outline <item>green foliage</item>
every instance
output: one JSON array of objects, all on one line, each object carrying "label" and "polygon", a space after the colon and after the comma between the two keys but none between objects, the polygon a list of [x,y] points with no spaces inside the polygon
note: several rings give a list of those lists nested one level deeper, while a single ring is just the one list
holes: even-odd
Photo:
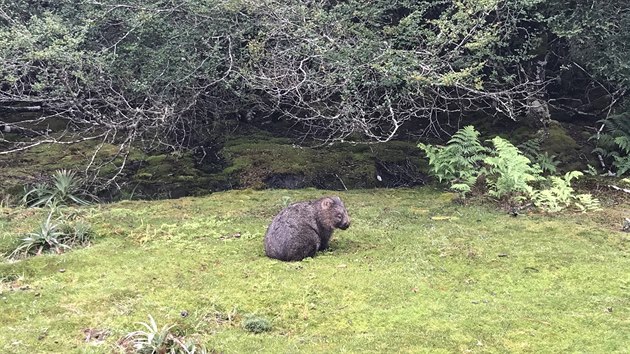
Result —
[{"label": "green foliage", "polygon": [[[38,2],[2,0],[0,25],[0,81],[3,95],[18,103],[41,102],[50,114],[70,122],[71,130],[93,137],[129,129],[129,138],[147,145],[179,149],[200,147],[219,138],[226,127],[233,127],[242,118],[268,122],[270,116],[299,122],[306,132],[322,138],[353,140],[370,139],[379,141],[392,139],[406,120],[432,126],[444,116],[480,110],[516,117],[528,104],[530,98],[546,89],[538,74],[560,77],[562,68],[546,68],[545,54],[570,52],[569,63],[576,57],[587,68],[625,88],[629,70],[626,26],[630,20],[621,0],[592,5],[586,0],[572,2],[534,0],[488,1],[465,0],[389,1],[331,1],[309,2],[186,0],[180,2],[129,0],[122,6],[115,0]],[[40,142],[49,137],[30,122],[10,122],[39,136]],[[19,141],[9,147],[17,148],[27,141]],[[560,52],[552,45],[567,46]]]},{"label": "green foliage", "polygon": [[466,194],[472,191],[471,185],[463,183],[455,183],[451,185],[450,189],[459,193],[460,197],[465,198]]},{"label": "green foliage", "polygon": [[[500,199],[506,199],[512,202],[523,202],[529,200],[538,208],[547,212],[558,212],[572,205],[583,211],[591,211],[600,210],[599,201],[588,194],[575,195],[570,182],[583,174],[577,171],[568,172],[564,177],[551,176],[547,178],[542,177],[543,170],[522,153],[520,149],[504,139],[498,136],[490,140],[493,148],[486,148],[481,145],[478,140],[479,133],[471,125],[455,133],[456,139],[451,139],[446,147],[437,147],[419,143],[420,148],[424,150],[427,155],[432,172],[440,181],[445,180],[451,184],[450,188],[465,196],[479,177],[483,177],[488,187],[488,195]],[[538,144],[528,143],[525,148],[531,152],[537,150]],[[535,188],[539,182],[548,187],[541,190]],[[550,166],[549,170],[555,169],[555,165],[549,161]]]},{"label": "green foliage", "polygon": [[294,202],[290,196],[282,196],[282,200],[280,204],[283,207],[281,208],[285,208],[287,207],[292,203]]},{"label": "green foliage", "polygon": [[[148,3],[138,0],[131,0],[121,7],[118,1],[107,0],[97,3],[84,1],[37,4],[24,0],[10,2],[2,0],[0,18],[0,90],[3,97],[11,97],[10,104],[18,106],[29,104],[45,106],[44,117],[36,120],[10,121],[11,125],[30,131],[33,139],[8,143],[9,148],[22,148],[38,141],[51,141],[62,137],[64,142],[115,136],[122,129],[135,132],[127,136],[131,139],[111,139],[128,147],[131,140],[147,136],[172,143],[174,148],[186,146],[190,139],[206,142],[214,128],[222,122],[211,118],[229,114],[234,118],[241,106],[238,96],[232,95],[230,85],[238,86],[236,82],[227,83],[229,74],[234,71],[242,31],[251,30],[249,26],[234,28],[236,13],[215,1],[203,4],[194,0],[182,1],[175,5],[160,2]],[[50,119],[46,116],[62,122],[58,129],[47,130]],[[148,139],[141,144],[148,149],[157,147]],[[64,129],[69,134],[50,135]],[[211,109],[215,114],[196,114]]]},{"label": "green foliage", "polygon": [[125,352],[131,352],[141,354],[198,354],[203,354],[207,353],[206,349],[191,341],[187,341],[182,337],[175,334],[172,330],[175,326],[174,324],[170,325],[166,325],[161,328],[158,327],[157,323],[151,315],[149,315],[149,322],[138,322],[144,329],[132,332],[128,334],[118,342],[118,347]]},{"label": "green foliage", "polygon": [[[150,137],[178,148],[200,146],[217,136],[218,125],[232,126],[243,116],[257,120],[275,116],[304,123],[305,131],[321,137],[351,140],[357,136],[380,141],[393,138],[403,121],[412,120],[432,124],[438,111],[455,112],[453,108],[494,110],[513,116],[538,83],[518,74],[521,63],[535,57],[531,50],[539,44],[540,26],[527,26],[528,36],[523,36],[522,27],[532,21],[540,22],[539,0],[450,2],[441,0],[392,2],[387,0],[361,1],[307,2],[186,0],[175,3],[128,0],[122,7],[117,0],[60,2],[44,6],[25,0],[4,2],[0,30],[0,52],[7,93],[28,102],[32,97],[56,103],[48,106],[64,113],[71,107],[82,114],[64,116],[85,131],[94,132],[94,126],[113,132],[125,127],[138,130],[129,137],[150,145]],[[33,70],[26,76],[22,71],[25,66]]]},{"label": "green foliage", "polygon": [[[432,125],[437,112],[444,111],[452,115],[452,107],[460,107],[462,111],[483,107],[492,110],[500,106],[502,114],[513,115],[520,107],[520,99],[511,94],[519,90],[526,96],[536,83],[523,81],[517,70],[518,62],[534,58],[532,51],[538,44],[538,28],[529,28],[528,36],[521,35],[521,23],[533,20],[538,13],[539,0],[511,1],[414,1],[394,2],[383,0],[366,2],[353,0],[330,3],[279,6],[273,1],[273,15],[262,16],[257,38],[249,43],[249,67],[245,74],[249,83],[261,92],[266,92],[286,116],[298,121],[305,116],[309,117],[306,124],[311,132],[330,134],[335,138],[352,139],[355,132],[373,139],[391,138],[398,128],[397,122],[413,120]],[[253,10],[266,12],[262,6]],[[281,81],[270,78],[283,77]]]},{"label": "green foliage", "polygon": [[584,170],[585,173],[591,176],[597,176],[598,174],[598,172],[596,168],[590,164],[587,164],[587,166],[586,170]]},{"label": "green foliage", "polygon": [[507,197],[514,198],[530,194],[532,189],[530,183],[540,179],[541,169],[536,165],[531,165],[531,161],[509,142],[499,137],[492,138],[493,149],[486,148],[478,141],[479,133],[472,126],[468,126],[455,133],[448,143],[446,147],[439,147],[423,144],[418,145],[427,155],[432,172],[440,182],[444,180],[451,184],[451,189],[457,191],[463,196],[470,191],[480,175],[485,175],[490,195],[499,198]]},{"label": "green foliage", "polygon": [[[83,24],[73,24],[61,16],[50,12],[45,12],[38,14],[34,14],[27,20],[23,22],[16,21],[11,22],[11,26],[0,26],[0,56],[5,64],[0,73],[0,82],[7,84],[13,84],[17,87],[26,84],[30,93],[40,97],[52,97],[63,98],[67,93],[68,87],[59,84],[60,77],[70,77],[76,80],[85,80],[87,72],[83,71],[89,67],[99,65],[94,61],[95,57],[86,54],[82,49],[88,27]],[[23,70],[30,64],[40,64],[31,66],[30,81],[24,82]],[[68,83],[71,87],[74,83]]]},{"label": "green foliage", "polygon": [[549,181],[551,182],[550,188],[534,192],[532,196],[532,199],[535,205],[545,211],[550,212],[557,212],[569,206],[570,203],[573,197],[574,191],[571,185],[571,180],[582,175],[583,174],[577,171],[573,171],[568,173],[562,178],[554,176],[549,177]]},{"label": "green foliage", "polygon": [[564,177],[550,176],[547,180],[547,188],[539,190],[534,190],[530,196],[535,206],[546,212],[553,213],[561,211],[573,205],[581,211],[585,212],[601,210],[599,200],[593,197],[589,194],[584,194],[574,195],[575,191],[571,186],[571,181],[580,177],[582,173],[578,171],[572,171],[565,174]]},{"label": "green foliage", "polygon": [[[619,175],[623,175],[630,171],[630,150],[628,151],[624,151],[624,153],[616,156],[613,156],[614,160],[613,165],[616,167],[618,176]],[[616,142],[619,144],[617,140],[616,138]]]},{"label": "green foliage", "polygon": [[52,183],[41,183],[36,185],[26,192],[22,199],[24,204],[31,207],[40,207],[49,206],[53,207],[71,204],[86,205],[91,204],[88,199],[97,200],[97,198],[85,192],[83,188],[81,179],[77,177],[75,171],[63,170],[57,170],[52,176]]},{"label": "green foliage", "polygon": [[579,210],[583,212],[592,211],[599,211],[603,210],[601,207],[601,203],[599,199],[595,198],[590,194],[579,194],[574,197],[574,204]]},{"label": "green foliage", "polygon": [[153,316],[149,315],[149,322],[136,322],[146,329],[131,332],[118,341],[118,347],[125,352],[132,352],[140,354],[152,354],[169,353],[173,354],[180,353],[184,354],[199,353],[206,353],[205,348],[197,348],[197,344],[190,342],[185,342],[184,339],[174,334],[172,330],[175,325],[166,325],[161,328],[159,328]]},{"label": "green foliage", "polygon": [[556,159],[556,155],[549,155],[548,151],[541,152],[541,139],[537,138],[533,138],[535,139],[530,139],[522,143],[517,146],[523,155],[539,166],[543,173],[551,175],[555,174],[557,171],[557,167],[559,163]]},{"label": "green foliage", "polygon": [[64,249],[70,249],[69,245],[65,244],[63,238],[65,235],[57,223],[53,223],[53,211],[50,211],[47,217],[40,225],[38,230],[28,233],[25,238],[22,239],[18,247],[11,253],[10,258],[16,258],[33,252],[38,255],[44,251],[50,249],[54,250],[57,253],[62,253]]},{"label": "green foliage", "polygon": [[542,171],[536,164],[532,165],[531,161],[526,157],[513,145],[508,141],[498,136],[490,140],[495,147],[491,151],[491,155],[482,160],[488,165],[488,176],[486,180],[489,187],[489,194],[494,197],[501,198],[506,197],[518,199],[531,194],[533,190],[531,183],[540,180]]},{"label": "green foliage", "polygon": [[[552,52],[549,41],[567,43],[569,51],[589,67],[616,82],[627,80],[626,32],[619,30],[630,18],[617,4],[589,6],[582,0],[568,6],[559,1],[527,0],[497,1],[335,1],[331,2],[213,1],[148,2],[140,0],[128,0],[123,7],[115,0],[42,3],[3,0],[0,21],[0,85],[3,95],[19,103],[38,102],[73,131],[95,138],[106,131],[113,134],[130,129],[129,140],[141,141],[148,148],[188,149],[208,146],[242,118],[267,123],[270,117],[297,121],[306,133],[323,139],[384,141],[394,138],[406,120],[433,127],[446,113],[483,110],[515,117],[525,109],[531,96],[545,89],[537,76],[539,68],[551,76],[562,70],[542,67],[544,55]],[[40,142],[50,137],[31,122],[10,122],[37,135]],[[545,170],[552,170],[552,155],[543,160],[531,159]],[[23,146],[26,141],[14,142],[5,141],[11,149]],[[564,41],[550,41],[553,34],[561,37]]]},{"label": "green foliage", "polygon": [[40,225],[38,229],[25,235],[20,241],[19,245],[13,250],[9,256],[11,258],[18,258],[27,256],[32,254],[39,255],[46,251],[51,250],[58,254],[63,252],[76,246],[85,246],[89,244],[94,235],[90,225],[85,222],[80,220],[73,223],[62,216],[58,218],[52,218],[58,210],[50,209],[46,218]]},{"label": "green foliage", "polygon": [[270,323],[267,319],[261,317],[255,316],[247,317],[243,323],[243,328],[250,332],[255,333],[261,333],[269,331],[273,328]]},{"label": "green foliage", "polygon": [[598,1],[586,0],[577,0],[572,2],[560,1],[554,1],[548,2],[543,11],[548,19],[549,29],[563,41],[559,43],[565,43],[567,52],[563,55],[568,55],[570,60],[578,63],[594,75],[598,79],[615,84],[620,88],[627,87],[630,82],[630,52],[627,44],[630,40],[630,34],[625,29],[630,26],[630,14],[627,10],[627,1],[623,0]]},{"label": "green foliage", "polygon": [[467,126],[455,132],[445,147],[438,147],[421,143],[417,146],[424,151],[429,161],[432,173],[437,177],[440,182],[445,181],[451,184],[451,188],[459,192],[463,195],[470,191],[470,187],[476,182],[481,170],[481,164],[486,157],[487,149],[480,144],[479,137],[479,132],[476,131],[473,126]]},{"label": "green foliage", "polygon": [[617,175],[621,176],[630,171],[630,111],[622,114],[616,115],[598,122],[604,125],[605,131],[590,138],[597,140],[597,146],[593,152],[611,160],[612,165],[615,167]]},{"label": "green foliage", "polygon": [[84,221],[80,220],[75,222],[71,222],[65,219],[59,226],[63,235],[62,239],[64,243],[72,247],[77,246],[88,246],[94,237],[94,233],[90,224]]}]

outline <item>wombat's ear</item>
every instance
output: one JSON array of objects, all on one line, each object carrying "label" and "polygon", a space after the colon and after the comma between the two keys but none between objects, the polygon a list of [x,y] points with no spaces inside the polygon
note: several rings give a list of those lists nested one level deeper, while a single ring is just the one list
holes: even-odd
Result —
[{"label": "wombat's ear", "polygon": [[323,200],[322,198],[321,205],[322,209],[327,209],[331,208],[334,204],[334,200],[333,200],[330,198],[324,198]]}]

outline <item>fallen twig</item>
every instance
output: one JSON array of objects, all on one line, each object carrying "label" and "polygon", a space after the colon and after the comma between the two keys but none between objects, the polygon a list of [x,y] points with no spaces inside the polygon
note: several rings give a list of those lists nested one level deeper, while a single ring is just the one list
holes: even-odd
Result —
[{"label": "fallen twig", "polygon": [[613,185],[609,185],[607,186],[615,190],[621,191],[627,193],[629,193],[630,195],[630,189],[627,189],[623,188]]}]

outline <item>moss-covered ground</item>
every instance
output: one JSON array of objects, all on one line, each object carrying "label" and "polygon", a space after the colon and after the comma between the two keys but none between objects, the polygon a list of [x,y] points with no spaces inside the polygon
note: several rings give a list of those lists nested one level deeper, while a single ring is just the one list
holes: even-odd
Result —
[{"label": "moss-covered ground", "polygon": [[[155,201],[131,201],[83,208],[73,213],[91,223],[97,236],[91,246],[58,255],[48,254],[0,264],[0,353],[112,353],[116,341],[153,316],[160,327],[173,323],[178,334],[201,342],[209,349],[226,353],[368,353],[458,353],[548,352],[623,353],[630,348],[630,236],[611,227],[599,214],[531,215],[513,216],[487,208],[454,204],[450,196],[428,188],[417,189],[348,191],[341,194],[353,220],[350,229],[336,232],[330,250],[301,262],[287,263],[265,258],[261,243],[268,222],[288,202],[318,197],[328,192],[316,190],[229,191],[202,197]],[[34,229],[44,215],[44,211],[0,208],[0,252],[9,252],[20,233]],[[245,319],[253,315],[270,321],[272,330],[254,335],[243,327]],[[109,333],[103,342],[86,338],[86,333]],[[614,207],[620,215],[627,211],[623,205]]]},{"label": "moss-covered ground", "polygon": [[[144,152],[137,148],[131,148],[122,174],[117,177],[115,187],[102,190],[98,181],[92,186],[104,200],[172,198],[207,194],[216,191],[233,189],[296,188],[313,187],[338,190],[362,188],[412,186],[425,183],[427,165],[421,160],[421,153],[414,142],[396,141],[373,145],[341,143],[330,146],[298,146],[291,139],[274,137],[269,133],[255,129],[251,134],[231,136],[218,149],[202,159],[189,152],[176,153],[160,151]],[[70,145],[44,145],[9,155],[0,155],[0,206],[5,198],[19,199],[25,188],[47,180],[57,169],[68,169],[78,171],[81,176],[88,167],[88,162],[92,161],[90,176],[97,175],[102,183],[117,174],[123,162],[118,146],[110,144],[100,144],[94,140]]]}]

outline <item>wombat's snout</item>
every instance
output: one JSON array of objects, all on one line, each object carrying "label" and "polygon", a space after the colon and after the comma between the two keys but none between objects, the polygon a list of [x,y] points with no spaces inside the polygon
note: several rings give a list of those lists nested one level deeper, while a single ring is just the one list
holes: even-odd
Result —
[{"label": "wombat's snout", "polygon": [[341,229],[344,230],[348,229],[351,223],[350,224],[350,220],[345,220],[347,221],[342,221],[342,223],[338,226],[340,230]]}]

